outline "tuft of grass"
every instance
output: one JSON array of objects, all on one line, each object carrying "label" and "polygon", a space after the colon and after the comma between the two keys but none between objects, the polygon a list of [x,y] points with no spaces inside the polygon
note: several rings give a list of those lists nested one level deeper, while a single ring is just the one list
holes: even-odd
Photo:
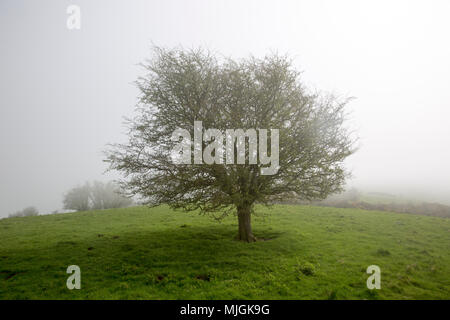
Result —
[{"label": "tuft of grass", "polygon": [[[269,240],[252,243],[242,243],[234,240],[237,230],[236,216],[227,217],[220,224],[211,218],[192,213],[174,211],[165,206],[153,208],[141,207],[4,219],[0,220],[0,299],[450,299],[450,219],[354,209],[289,205],[276,205],[270,208],[256,206],[257,215],[253,219],[253,232],[257,238]],[[368,275],[365,271],[369,265],[378,265],[381,269],[381,290],[368,290],[366,286]],[[81,270],[81,290],[69,290],[66,286],[69,265],[78,265]]]},{"label": "tuft of grass", "polygon": [[302,274],[308,276],[312,276],[316,274],[316,270],[315,266],[311,263],[307,262],[304,262],[299,264],[298,269]]}]

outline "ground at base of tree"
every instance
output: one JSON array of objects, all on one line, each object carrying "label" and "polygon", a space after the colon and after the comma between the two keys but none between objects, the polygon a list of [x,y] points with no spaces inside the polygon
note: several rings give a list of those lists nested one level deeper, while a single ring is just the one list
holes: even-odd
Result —
[{"label": "ground at base of tree", "polygon": [[[219,223],[211,218],[193,213],[173,211],[164,206],[153,208],[139,207],[70,213],[0,220],[0,299],[450,299],[450,219],[354,209],[289,205],[276,205],[271,208],[256,206],[257,216],[252,218],[253,234],[263,242],[245,243],[235,240],[237,231],[237,217],[231,216]],[[81,272],[81,290],[68,290],[65,283],[69,276],[66,272],[68,265],[79,265]],[[381,268],[381,290],[368,290],[366,284],[369,275],[365,272],[371,264]]]}]

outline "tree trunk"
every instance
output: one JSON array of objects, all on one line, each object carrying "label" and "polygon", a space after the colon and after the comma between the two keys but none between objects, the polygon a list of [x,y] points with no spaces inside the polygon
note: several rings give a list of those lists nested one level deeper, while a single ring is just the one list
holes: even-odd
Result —
[{"label": "tree trunk", "polygon": [[256,239],[252,233],[251,226],[251,216],[250,207],[238,207],[238,217],[239,227],[238,240],[248,242],[254,242],[257,240]]}]

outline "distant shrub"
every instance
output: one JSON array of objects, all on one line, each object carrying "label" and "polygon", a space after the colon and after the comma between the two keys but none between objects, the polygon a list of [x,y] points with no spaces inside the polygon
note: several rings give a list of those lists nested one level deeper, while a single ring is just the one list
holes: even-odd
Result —
[{"label": "distant shrub", "polygon": [[119,208],[130,206],[133,202],[131,198],[126,197],[121,194],[121,191],[117,185],[112,182],[106,183],[95,181],[92,183],[87,183],[82,186],[75,187],[68,191],[63,200],[64,205],[64,209],[80,211],[104,209]]},{"label": "distant shrub", "polygon": [[75,187],[68,191],[64,197],[63,204],[64,202],[64,209],[72,210],[81,211],[89,210],[90,206],[89,205],[90,187],[88,183],[84,185]]},{"label": "distant shrub", "polygon": [[8,218],[9,217],[20,217],[33,216],[37,216],[39,213],[37,209],[35,207],[31,206],[29,207],[22,209],[24,210],[17,211],[14,213],[9,214]]},{"label": "distant shrub", "polygon": [[130,206],[133,202],[131,198],[123,196],[121,191],[119,187],[115,183],[111,182],[104,183],[96,181],[94,181],[90,188],[91,209],[99,209],[120,208]]}]

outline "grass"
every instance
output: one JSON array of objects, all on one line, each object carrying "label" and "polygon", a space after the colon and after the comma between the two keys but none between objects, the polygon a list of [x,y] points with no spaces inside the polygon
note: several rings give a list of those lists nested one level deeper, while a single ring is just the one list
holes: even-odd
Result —
[{"label": "grass", "polygon": [[[0,299],[450,299],[450,219],[352,209],[287,205],[277,205],[271,208],[257,207],[258,216],[252,220],[255,235],[266,240],[248,244],[233,240],[237,230],[237,218],[230,217],[219,223],[210,218],[193,213],[175,212],[166,207],[148,208],[142,207],[73,213],[0,220]],[[81,290],[67,290],[67,266],[76,264],[81,268]],[[381,268],[381,290],[368,290],[366,268],[374,264]]]}]

